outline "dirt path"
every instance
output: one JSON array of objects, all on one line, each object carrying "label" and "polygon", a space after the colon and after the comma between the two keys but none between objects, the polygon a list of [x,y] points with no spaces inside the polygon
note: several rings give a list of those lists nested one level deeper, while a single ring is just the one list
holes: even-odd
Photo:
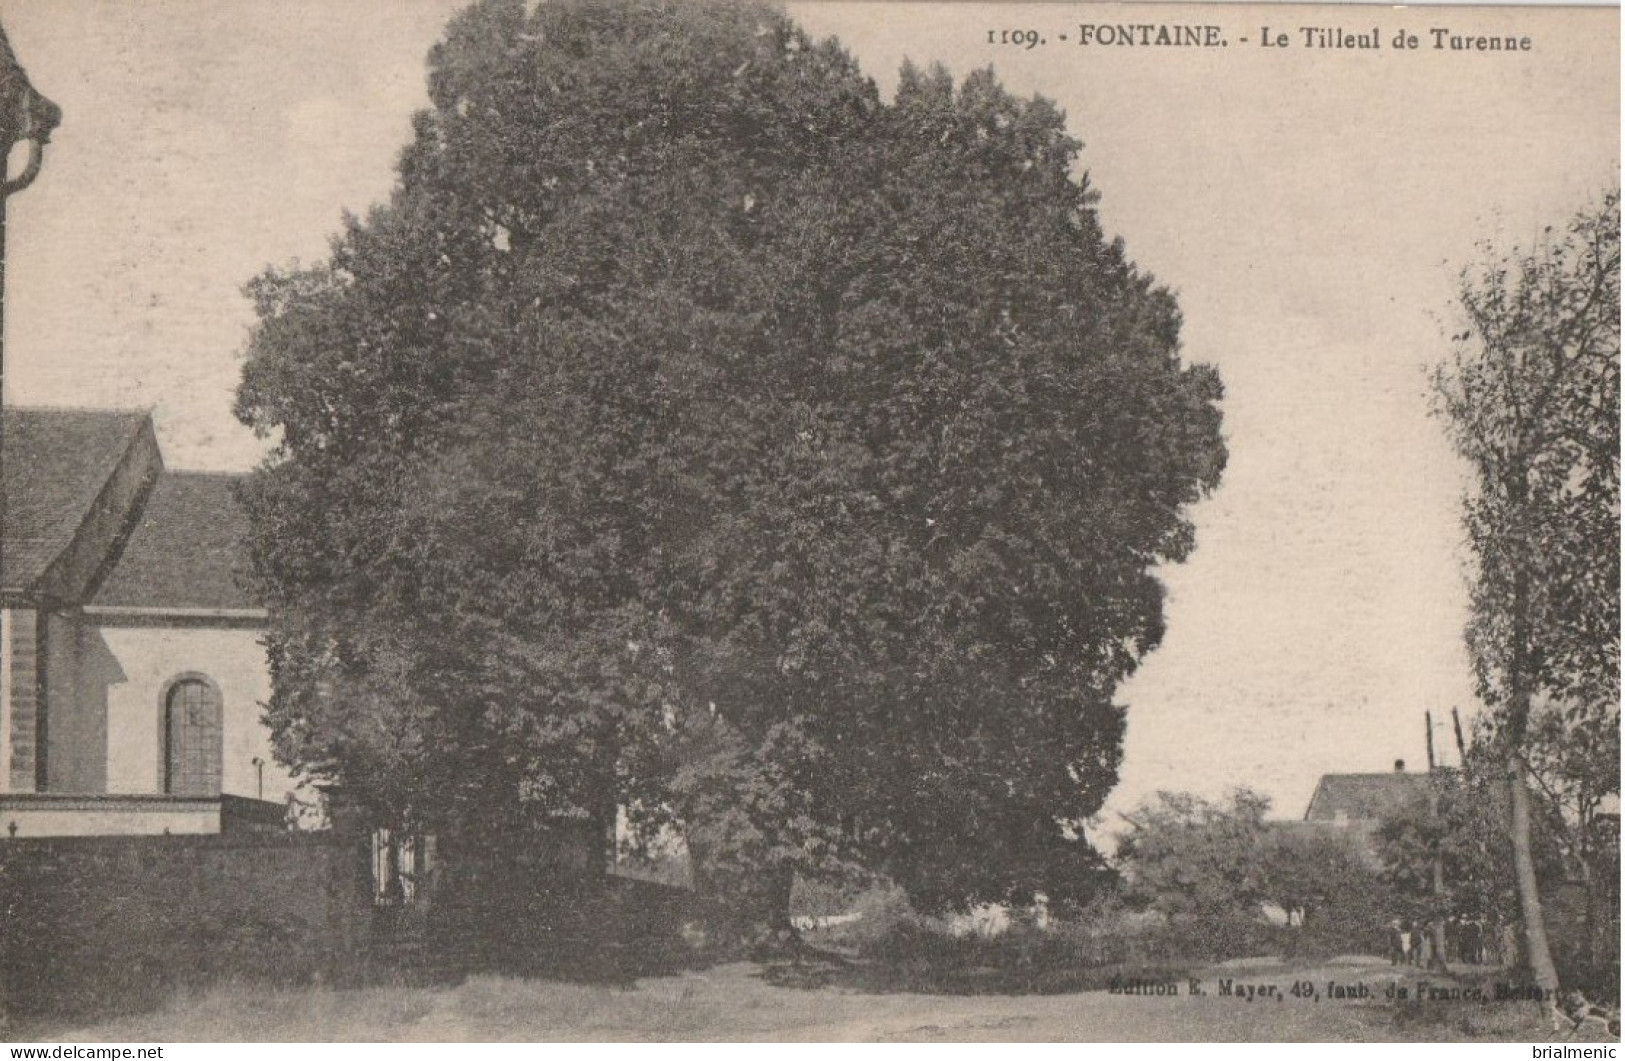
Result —
[{"label": "dirt path", "polygon": [[1265,959],[1225,964],[1178,983],[1127,985],[1127,993],[1092,992],[1043,996],[953,996],[774,986],[756,965],[740,964],[645,980],[625,989],[478,975],[454,986],[270,992],[249,988],[225,988],[177,1000],[163,1011],[51,1034],[58,1041],[603,1041],[1304,1041],[1527,1040],[1539,1034],[1533,1005],[1444,999],[1400,1002],[1388,995],[1388,987],[1414,989],[1418,971],[1396,969],[1379,960],[1356,959],[1296,967]]}]

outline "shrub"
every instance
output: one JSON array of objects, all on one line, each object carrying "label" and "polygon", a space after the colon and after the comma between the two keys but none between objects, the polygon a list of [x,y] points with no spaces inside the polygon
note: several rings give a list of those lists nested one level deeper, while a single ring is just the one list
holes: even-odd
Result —
[{"label": "shrub", "polygon": [[1113,906],[1091,908],[1081,917],[1052,920],[1045,928],[1017,917],[1005,930],[990,934],[954,932],[946,921],[915,915],[895,921],[889,930],[870,936],[859,952],[878,969],[889,988],[960,994],[993,993],[1052,993],[1106,989],[1122,979],[1171,980],[1185,976],[1194,965],[1168,946],[1158,946],[1157,926],[1148,924],[1144,916]]}]

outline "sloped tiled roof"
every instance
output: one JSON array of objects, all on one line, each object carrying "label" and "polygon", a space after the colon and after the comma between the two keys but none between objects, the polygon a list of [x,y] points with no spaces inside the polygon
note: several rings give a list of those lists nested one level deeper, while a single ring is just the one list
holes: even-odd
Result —
[{"label": "sloped tiled roof", "polygon": [[239,477],[230,473],[162,472],[118,558],[90,602],[97,606],[214,609],[251,609],[259,603],[241,588],[239,576],[244,569],[248,524],[232,490]]},{"label": "sloped tiled roof", "polygon": [[5,496],[3,540],[0,544],[0,585],[9,590],[30,588],[70,543],[149,416],[144,411],[56,409],[7,407],[4,411],[3,446],[0,450]]},{"label": "sloped tiled roof", "polygon": [[1426,774],[1394,771],[1382,773],[1350,774],[1329,774],[1322,777],[1305,812],[1305,821],[1334,820],[1340,811],[1349,820],[1378,820],[1426,799],[1428,779]]}]

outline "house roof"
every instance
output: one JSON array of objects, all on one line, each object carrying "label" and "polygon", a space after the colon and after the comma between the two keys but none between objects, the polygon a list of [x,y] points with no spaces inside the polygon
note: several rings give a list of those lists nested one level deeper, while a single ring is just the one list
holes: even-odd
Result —
[{"label": "house roof", "polygon": [[1323,775],[1304,814],[1304,821],[1334,821],[1340,813],[1351,821],[1378,820],[1426,798],[1428,779],[1426,774],[1395,771],[1380,773]]},{"label": "house roof", "polygon": [[4,411],[3,443],[0,447],[5,502],[3,536],[0,540],[0,587],[10,590],[33,587],[54,560],[70,546],[115,471],[148,420],[146,411],[24,408],[8,407]]},{"label": "house roof", "polygon": [[259,603],[241,587],[246,563],[247,520],[232,491],[239,476],[233,474],[166,471],[159,476],[118,558],[89,602],[97,606],[188,609],[252,609]]}]

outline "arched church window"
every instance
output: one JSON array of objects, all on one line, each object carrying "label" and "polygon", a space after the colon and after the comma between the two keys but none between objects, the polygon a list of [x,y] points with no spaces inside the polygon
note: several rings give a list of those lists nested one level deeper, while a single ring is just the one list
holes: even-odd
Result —
[{"label": "arched church window", "polygon": [[164,759],[164,792],[173,795],[215,796],[221,793],[222,736],[221,697],[213,683],[199,677],[186,677],[174,682],[166,695],[164,709],[165,754]]}]

